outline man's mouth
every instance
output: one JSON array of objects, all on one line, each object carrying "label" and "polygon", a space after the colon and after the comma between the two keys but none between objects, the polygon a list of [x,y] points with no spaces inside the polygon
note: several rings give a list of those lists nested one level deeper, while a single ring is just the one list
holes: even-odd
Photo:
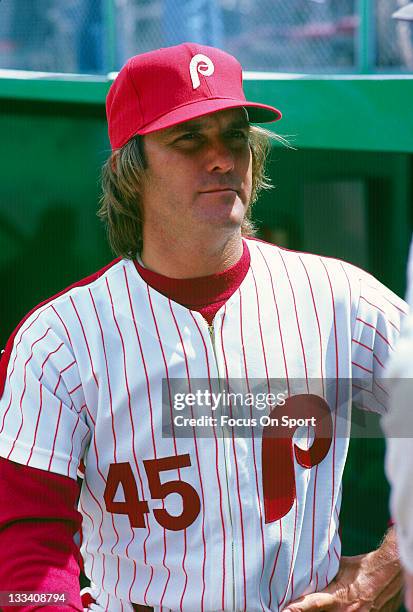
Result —
[{"label": "man's mouth", "polygon": [[216,187],[218,188],[214,188],[206,190],[201,191],[201,193],[205,193],[203,194],[210,193],[229,192],[233,192],[238,193],[238,190],[233,187]]}]

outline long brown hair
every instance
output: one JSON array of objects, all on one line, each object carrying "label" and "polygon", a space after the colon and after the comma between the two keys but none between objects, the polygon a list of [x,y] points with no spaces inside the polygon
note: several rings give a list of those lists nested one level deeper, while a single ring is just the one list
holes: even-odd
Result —
[{"label": "long brown hair", "polygon": [[[101,179],[102,193],[98,215],[106,225],[109,244],[116,255],[133,260],[142,249],[142,213],[140,203],[140,187],[146,166],[142,137],[136,135],[120,149],[114,150],[103,166]],[[251,218],[253,204],[255,203],[261,190],[273,188],[265,171],[265,163],[271,149],[271,139],[289,145],[283,137],[260,127],[251,126],[249,137],[252,156],[252,191],[250,203],[241,227],[242,236],[253,236],[256,232],[256,228]]]}]

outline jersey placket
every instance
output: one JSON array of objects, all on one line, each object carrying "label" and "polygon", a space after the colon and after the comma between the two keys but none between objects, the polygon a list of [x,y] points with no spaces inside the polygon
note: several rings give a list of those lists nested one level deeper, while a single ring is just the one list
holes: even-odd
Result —
[{"label": "jersey placket", "polygon": [[[231,610],[237,610],[235,555],[235,533],[234,529],[235,511],[234,504],[231,503],[231,493],[234,489],[235,484],[232,477],[233,469],[230,470],[231,462],[231,439],[229,429],[220,424],[218,428],[222,442],[222,447],[224,460],[225,480],[225,487],[227,506],[227,513],[230,526],[231,540],[230,544],[231,552],[231,569],[230,574],[231,578],[229,608]],[[218,313],[213,320],[212,324],[208,326],[208,331],[216,368],[219,387],[219,393],[226,389],[224,383],[225,379],[223,359],[223,355],[219,350],[219,342],[216,340],[220,337],[222,324],[222,314]]]}]

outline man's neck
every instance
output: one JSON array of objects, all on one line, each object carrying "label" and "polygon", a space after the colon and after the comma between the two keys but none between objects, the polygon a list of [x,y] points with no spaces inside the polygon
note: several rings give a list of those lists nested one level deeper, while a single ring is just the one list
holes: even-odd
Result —
[{"label": "man's neck", "polygon": [[241,233],[233,234],[229,239],[218,244],[206,239],[190,242],[187,237],[178,237],[172,241],[170,240],[158,241],[145,240],[141,256],[143,264],[148,269],[168,277],[177,279],[196,278],[216,274],[228,269],[239,261],[243,252],[243,247]]}]

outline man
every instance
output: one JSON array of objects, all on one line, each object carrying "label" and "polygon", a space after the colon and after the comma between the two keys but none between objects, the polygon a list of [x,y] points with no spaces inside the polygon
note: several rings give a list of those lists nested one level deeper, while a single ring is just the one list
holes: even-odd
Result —
[{"label": "man", "polygon": [[[413,612],[413,497],[412,492],[413,458],[412,446],[413,430],[411,412],[411,396],[413,372],[412,368],[413,342],[413,320],[411,314],[405,322],[403,332],[398,343],[396,351],[389,365],[388,376],[393,379],[391,400],[389,412],[383,420],[383,425],[387,435],[386,464],[386,470],[391,486],[390,505],[397,533],[397,541],[401,559],[405,570],[405,605],[409,612]],[[410,248],[408,268],[408,286],[406,300],[411,308],[413,304],[413,241]],[[410,2],[394,13],[393,18],[409,22],[413,22],[413,2]]]},{"label": "man", "polygon": [[[120,72],[107,97],[107,110],[112,154],[104,169],[101,214],[108,224],[110,242],[120,257],[102,270],[34,309],[12,335],[2,360],[4,388],[0,406],[1,495],[11,501],[0,508],[0,590],[68,592],[67,609],[80,609],[73,537],[81,522],[75,509],[77,468],[82,460],[85,473],[78,506],[82,516],[82,554],[96,610],[181,610],[189,612],[227,610],[395,609],[400,589],[400,572],[392,529],[377,551],[351,558],[342,557],[338,528],[342,477],[347,451],[351,396],[347,381],[355,380],[354,394],[361,408],[380,410],[383,392],[380,382],[384,364],[397,335],[405,303],[368,274],[341,261],[283,249],[252,239],[251,204],[266,181],[263,167],[267,142],[264,132],[249,123],[278,120],[281,115],[274,107],[245,100],[240,64],[233,57],[217,49],[188,43],[133,57]],[[276,427],[257,429],[252,418],[236,436],[228,423],[212,424],[206,434],[191,422],[181,435],[174,421],[174,382],[179,381],[189,400],[200,380],[229,397],[232,381],[240,381],[252,392],[259,378],[269,397],[278,380],[286,396],[279,405],[269,402],[266,418],[288,417],[289,433],[280,435]],[[201,400],[190,403],[192,416],[196,418]],[[304,429],[297,424],[317,419]],[[237,416],[232,402],[228,412]]]}]

